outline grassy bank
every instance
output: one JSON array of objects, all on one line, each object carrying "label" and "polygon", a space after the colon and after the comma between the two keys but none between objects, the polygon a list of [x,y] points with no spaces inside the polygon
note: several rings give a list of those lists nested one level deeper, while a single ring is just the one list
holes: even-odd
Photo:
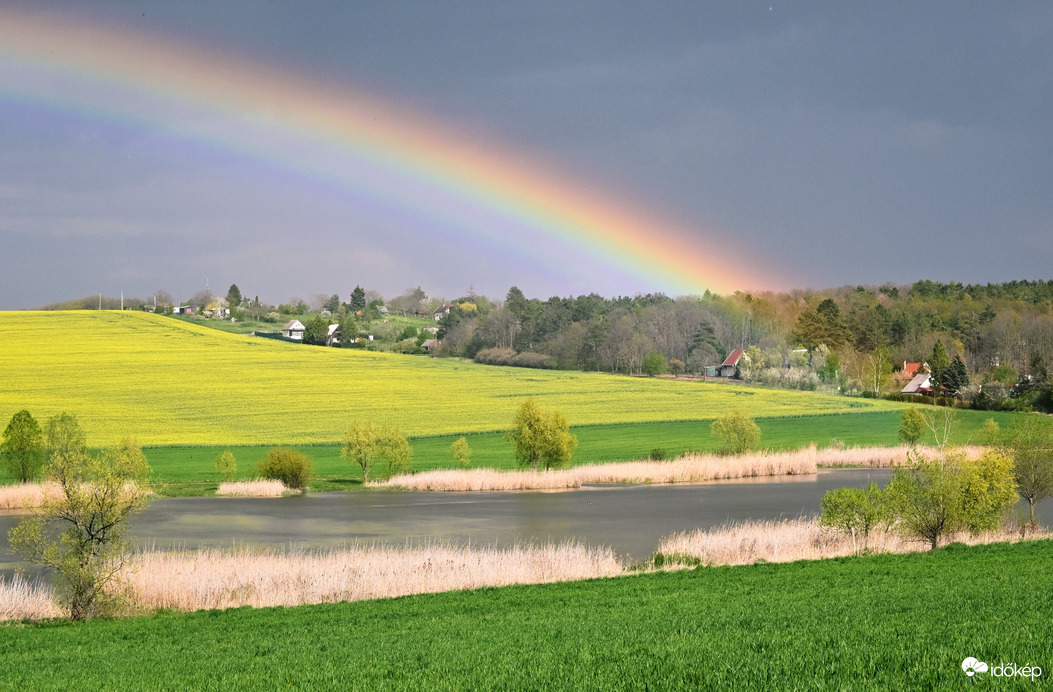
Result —
[{"label": "grassy bank", "polygon": [[994,665],[1004,662],[1053,668],[1049,646],[1053,638],[1053,541],[1011,545],[953,546],[930,553],[843,558],[821,561],[702,569],[546,585],[521,586],[321,606],[168,614],[124,620],[0,627],[1,686],[10,689],[247,689],[287,687],[454,689],[530,688],[534,689],[747,688],[959,688],[968,682],[1010,682],[965,677],[960,662],[969,655]]},{"label": "grassy bank", "polygon": [[[586,426],[573,427],[573,431],[580,440],[573,459],[574,466],[580,465],[646,459],[654,449],[662,449],[670,459],[691,451],[716,452],[723,443],[711,435],[708,421],[688,421]],[[849,446],[893,446],[898,444],[899,412],[881,412],[861,414],[830,415],[759,419],[762,447],[774,450],[793,450],[815,443],[822,448],[842,442]],[[249,478],[256,463],[267,453],[267,446],[176,446],[147,448],[145,452],[156,476],[161,494],[172,496],[210,494],[216,489],[220,478],[212,470],[213,459],[225,449],[230,449],[238,459],[239,477]],[[314,461],[317,478],[311,488],[316,491],[348,489],[361,486],[361,470],[341,458],[339,444],[298,446]],[[466,434],[472,453],[472,468],[517,469],[512,449],[502,432]],[[415,472],[455,467],[449,446],[460,434],[412,438]],[[968,411],[960,411],[955,443],[977,443],[984,420],[993,416],[1004,428],[1011,414]]]},{"label": "grassy bank", "polygon": [[[723,444],[711,435],[708,421],[685,421],[582,426],[572,428],[579,439],[573,462],[575,466],[646,459],[654,449],[663,449],[669,459],[693,451],[716,452]],[[899,412],[879,412],[854,414],[764,418],[757,421],[762,431],[761,447],[777,451],[798,449],[814,443],[821,449],[842,443],[848,446],[894,446],[898,443]],[[240,479],[251,479],[256,464],[271,447],[259,445],[245,446],[190,445],[184,446],[147,447],[144,451],[154,472],[156,490],[163,496],[195,496],[215,493],[221,479],[213,470],[213,462],[218,453],[230,449],[237,458]],[[311,485],[313,491],[343,490],[361,487],[361,470],[340,458],[340,446],[336,443],[297,446],[314,461],[316,478]],[[472,451],[472,468],[517,469],[510,443],[498,432],[466,434]],[[460,434],[412,438],[415,471],[428,471],[455,467],[449,446]],[[983,422],[992,416],[1005,428],[1011,414],[962,410],[958,414],[959,423],[954,440],[958,445],[980,441]],[[0,471],[0,483],[15,482],[5,466]]]}]

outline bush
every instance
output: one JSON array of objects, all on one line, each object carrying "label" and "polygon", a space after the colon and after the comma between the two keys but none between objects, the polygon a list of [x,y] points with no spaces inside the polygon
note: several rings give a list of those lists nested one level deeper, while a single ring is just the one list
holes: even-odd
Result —
[{"label": "bush", "polygon": [[654,461],[663,461],[668,459],[667,453],[664,448],[655,448],[651,450],[648,459]]},{"label": "bush", "polygon": [[474,357],[474,361],[481,364],[532,368],[539,369],[554,369],[558,366],[556,359],[544,354],[529,352],[517,353],[514,349],[506,348],[481,349]]},{"label": "bush", "polygon": [[855,543],[857,535],[862,537],[864,551],[867,547],[869,534],[879,523],[891,523],[891,516],[884,501],[883,492],[875,483],[871,482],[866,489],[850,488],[840,488],[827,492],[821,500],[821,515],[819,519],[820,526],[831,528],[850,535]]},{"label": "bush", "polygon": [[307,484],[313,473],[313,464],[309,457],[293,449],[286,447],[272,448],[257,466],[257,473],[264,478],[282,481],[288,487],[306,492]]},{"label": "bush", "polygon": [[213,471],[220,474],[224,481],[229,482],[233,480],[236,474],[237,466],[236,459],[232,452],[225,450],[216,457],[213,464]]},{"label": "bush", "polygon": [[711,425],[711,431],[714,436],[722,440],[725,444],[724,450],[733,454],[740,454],[753,450],[759,442],[761,434],[760,429],[749,415],[744,410],[737,410],[716,419]]},{"label": "bush", "polygon": [[642,369],[643,373],[653,377],[659,375],[663,374],[667,371],[668,363],[666,358],[662,354],[656,353],[651,353],[644,357],[642,364]]}]

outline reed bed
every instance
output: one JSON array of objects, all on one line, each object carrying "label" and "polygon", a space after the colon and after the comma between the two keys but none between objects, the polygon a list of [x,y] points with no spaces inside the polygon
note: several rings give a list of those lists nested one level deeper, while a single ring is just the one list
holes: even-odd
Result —
[{"label": "reed bed", "polygon": [[59,493],[59,486],[54,483],[20,483],[20,484],[0,486],[0,509],[29,509],[41,506],[48,495],[55,495]]},{"label": "reed bed", "polygon": [[760,453],[730,457],[714,455],[688,454],[674,461],[643,461],[585,465],[563,470],[541,471],[499,471],[491,469],[445,470],[397,476],[370,485],[376,486],[394,486],[420,490],[449,491],[546,490],[578,488],[585,484],[611,484],[615,483],[656,484],[688,483],[712,480],[762,476],[815,474],[817,470],[818,451],[813,446],[790,452]]},{"label": "reed bed", "polygon": [[[761,561],[780,562],[820,559],[853,555],[865,548],[872,552],[902,553],[927,551],[929,545],[925,542],[908,540],[894,531],[877,530],[870,533],[865,546],[861,536],[854,537],[819,527],[817,519],[799,518],[776,521],[756,521],[678,533],[666,537],[661,540],[657,551],[667,558],[667,562],[689,564],[696,560],[705,565],[743,565]],[[1020,528],[1005,528],[998,531],[975,535],[965,533],[956,535],[951,539],[970,545],[997,542],[1013,542],[1021,539]],[[1048,531],[1029,534],[1029,538],[1049,537]]]},{"label": "reed bed", "polygon": [[0,621],[8,620],[41,619],[63,616],[63,613],[56,602],[54,591],[51,587],[45,584],[31,583],[20,575],[16,575],[10,580],[0,579]]},{"label": "reed bed", "polygon": [[249,551],[225,552],[213,549],[179,552],[145,552],[138,555],[125,579],[132,606],[148,609],[165,608],[186,611],[247,606],[259,607],[284,606],[384,598],[407,595],[519,584],[554,582],[613,576],[624,573],[624,566],[609,548],[590,548],[576,542],[556,545],[521,546],[505,549],[444,546],[404,547],[375,546],[319,552],[297,551]]},{"label": "reed bed", "polygon": [[[929,461],[939,458],[942,452],[938,448],[925,446],[912,447],[904,445],[889,447],[876,447],[826,448],[818,452],[817,462],[820,467],[850,467],[873,468],[889,468],[908,463],[908,454],[914,453]],[[968,446],[963,448],[970,458],[977,458],[985,448],[979,446]]]},{"label": "reed bed", "polygon": [[275,479],[255,479],[247,481],[220,482],[215,495],[249,497],[280,497],[290,490],[282,481]]}]

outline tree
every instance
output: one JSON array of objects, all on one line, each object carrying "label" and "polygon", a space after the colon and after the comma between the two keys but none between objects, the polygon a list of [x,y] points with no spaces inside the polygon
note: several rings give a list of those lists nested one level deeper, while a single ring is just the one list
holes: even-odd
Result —
[{"label": "tree", "polygon": [[926,419],[923,413],[915,406],[902,410],[900,426],[898,432],[900,440],[912,447],[916,446],[922,434],[927,426]]},{"label": "tree", "polygon": [[890,523],[890,517],[881,488],[872,481],[865,489],[851,488],[840,488],[827,492],[821,500],[821,514],[819,520],[820,525],[851,535],[854,546],[857,534],[863,537],[863,549],[867,549],[869,533],[881,523]]},{"label": "tree", "polygon": [[232,284],[228,290],[226,297],[228,305],[232,310],[240,306],[242,299],[242,295],[239,288],[236,284]]},{"label": "tree", "polygon": [[1009,431],[1008,451],[1014,461],[1014,472],[1019,494],[1028,501],[1030,513],[1029,523],[1032,527],[1036,526],[1035,507],[1042,500],[1053,495],[1053,422],[1047,418],[1036,414],[1019,414]]},{"label": "tree", "polygon": [[942,451],[949,443],[957,424],[957,412],[955,408],[949,407],[938,407],[924,416],[925,423],[933,434],[934,441],[937,448]]},{"label": "tree", "polygon": [[975,533],[997,527],[1007,509],[1018,499],[1013,474],[1012,459],[987,450],[979,459],[969,460],[960,451],[929,462],[917,455],[911,456],[909,466],[897,468],[885,491],[885,496],[896,517],[898,529],[906,536],[928,542],[934,550],[943,536],[967,529]]},{"label": "tree", "polygon": [[[150,470],[142,451],[131,439],[95,457],[73,447],[51,454],[45,476],[59,487],[58,493],[46,495],[42,505],[8,533],[12,550],[28,561],[54,571],[58,578],[59,593],[73,620],[83,620],[107,611],[117,600],[116,591],[109,587],[120,579],[121,571],[131,554],[131,546],[126,535],[128,520],[145,507],[148,499],[146,480]],[[60,532],[58,541],[52,539],[56,531]]]},{"label": "tree", "polygon": [[74,414],[64,412],[50,418],[46,423],[44,431],[46,452],[49,464],[65,463],[69,460],[74,460],[84,455],[86,448],[86,436]]},{"label": "tree", "polygon": [[946,392],[952,396],[957,397],[962,390],[969,386],[969,376],[965,365],[960,356],[956,355],[949,365],[944,368],[941,383]]},{"label": "tree", "polygon": [[350,304],[351,312],[354,313],[364,310],[367,304],[366,302],[365,291],[359,284],[352,292],[350,296]]},{"label": "tree", "polygon": [[750,451],[756,447],[761,437],[761,431],[752,418],[744,410],[738,409],[716,419],[711,425],[711,433],[725,443],[724,450],[735,455]]},{"label": "tree", "polygon": [[339,294],[331,294],[326,300],[323,305],[323,308],[334,314],[339,310],[340,306]]},{"label": "tree", "polygon": [[28,410],[24,409],[15,413],[4,431],[0,448],[12,476],[25,483],[37,477],[44,463],[45,455],[44,435],[38,423]]},{"label": "tree", "polygon": [[569,426],[563,414],[558,411],[547,411],[541,408],[534,399],[527,399],[520,406],[505,437],[513,444],[516,459],[520,466],[528,466],[536,472],[540,463],[546,469],[561,468],[567,466],[578,443],[577,437],[569,432]]},{"label": "tree", "polygon": [[934,395],[939,395],[942,391],[944,387],[944,382],[945,370],[950,364],[950,359],[944,346],[941,340],[937,340],[934,346],[932,355],[930,357],[928,363],[930,370],[932,388]]},{"label": "tree", "polygon": [[466,438],[462,436],[451,444],[451,453],[456,463],[465,468],[469,467],[471,460],[471,450]]},{"label": "tree", "polygon": [[234,454],[228,450],[225,450],[216,457],[213,464],[213,470],[223,478],[223,480],[228,482],[233,480],[236,474],[237,468],[237,463]]},{"label": "tree", "polygon": [[826,298],[813,310],[808,310],[801,314],[794,328],[790,334],[790,339],[811,351],[821,344],[826,346],[833,350],[838,350],[847,344],[850,337],[850,332],[848,326],[837,305],[832,299]]},{"label": "tree", "polygon": [[320,315],[317,315],[306,323],[303,338],[305,344],[325,346],[327,343],[329,322]]},{"label": "tree", "polygon": [[309,457],[299,451],[286,447],[277,447],[271,449],[257,465],[257,473],[264,478],[278,480],[288,487],[306,492],[308,483],[313,474],[313,463]]},{"label": "tree", "polygon": [[864,387],[876,397],[880,395],[882,390],[891,380],[893,369],[891,358],[887,348],[879,347],[872,353],[862,357],[860,371],[860,380]]},{"label": "tree", "polygon": [[652,377],[665,373],[668,367],[668,363],[665,357],[659,353],[651,353],[644,357],[642,364],[642,372]]},{"label": "tree", "polygon": [[363,483],[368,482],[370,473],[381,459],[387,459],[389,476],[409,470],[412,460],[412,450],[404,434],[389,426],[382,426],[370,421],[353,423],[346,428],[343,437],[341,457],[359,465],[363,472]]}]

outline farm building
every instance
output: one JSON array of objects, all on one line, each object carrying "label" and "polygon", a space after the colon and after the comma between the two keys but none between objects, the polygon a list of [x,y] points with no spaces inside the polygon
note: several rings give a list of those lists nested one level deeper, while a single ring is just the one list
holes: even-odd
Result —
[{"label": "farm building", "polygon": [[286,324],[282,329],[282,335],[288,338],[302,340],[304,336],[305,327],[298,319],[293,319]]},{"label": "farm building", "polygon": [[723,377],[737,377],[739,365],[743,360],[748,363],[750,359],[746,354],[744,349],[734,349],[728,356],[718,369],[718,376]]}]

